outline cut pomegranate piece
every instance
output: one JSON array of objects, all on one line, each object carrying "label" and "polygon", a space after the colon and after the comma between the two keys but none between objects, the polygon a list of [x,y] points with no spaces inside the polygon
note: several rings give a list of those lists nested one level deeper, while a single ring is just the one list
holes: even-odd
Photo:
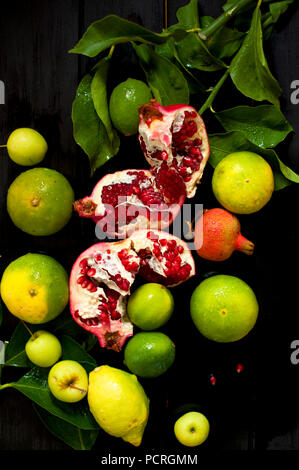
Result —
[{"label": "cut pomegranate piece", "polygon": [[166,228],[172,223],[185,199],[185,189],[184,182],[175,170],[171,169],[165,164],[159,168],[155,168],[153,172],[149,170],[125,170],[106,175],[96,185],[90,197],[86,197],[73,203],[75,210],[83,217],[91,217],[105,233],[121,238],[125,238],[139,228],[146,228],[161,229]]},{"label": "cut pomegranate piece", "polygon": [[181,104],[164,107],[159,104],[156,100],[151,100],[151,102],[140,107],[139,141],[146,159],[152,167],[160,167],[163,161],[169,167],[177,171],[182,178],[185,184],[187,197],[190,198],[195,195],[197,185],[200,181],[209,156],[210,150],[208,138],[204,123],[201,117],[194,108],[188,105]]},{"label": "cut pomegranate piece", "polygon": [[133,336],[133,327],[126,313],[126,305],[127,297],[130,293],[130,288],[138,272],[149,281],[158,282],[168,286],[173,286],[184,282],[195,273],[194,261],[190,251],[187,246],[182,240],[167,233],[156,230],[137,230],[130,238],[117,242],[95,244],[81,254],[72,268],[70,279],[70,310],[74,319],[78,324],[98,337],[101,346],[120,351],[127,337]]},{"label": "cut pomegranate piece", "polygon": [[131,235],[130,239],[132,240],[134,249],[141,259],[139,273],[142,277],[151,282],[157,282],[170,287],[173,287],[185,281],[195,274],[195,267],[193,258],[187,244],[180,239],[168,233],[154,230],[149,231],[145,230],[137,230]]}]

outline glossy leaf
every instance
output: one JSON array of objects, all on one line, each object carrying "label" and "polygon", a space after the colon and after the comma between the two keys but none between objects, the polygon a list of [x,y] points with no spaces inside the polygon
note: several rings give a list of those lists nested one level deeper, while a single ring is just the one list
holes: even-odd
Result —
[{"label": "glossy leaf", "polygon": [[86,398],[76,403],[67,403],[56,399],[49,390],[48,383],[48,377],[49,369],[41,368],[36,367],[27,372],[23,377],[16,382],[14,382],[0,386],[0,390],[5,388],[12,387],[22,393],[28,398],[55,416],[81,429],[90,430],[97,430],[98,426],[90,412]]},{"label": "glossy leaf", "polygon": [[292,127],[278,108],[272,105],[263,105],[255,107],[241,106],[225,110],[221,112],[215,113],[215,115],[226,131],[241,131],[249,141],[258,146],[264,148],[273,148],[283,141],[288,134],[293,130]]},{"label": "glossy leaf", "polygon": [[190,2],[184,6],[179,8],[176,13],[176,14],[178,20],[178,24],[176,25],[177,29],[179,27],[186,29],[198,28],[199,27],[198,4],[198,0],[190,0]]},{"label": "glossy leaf", "polygon": [[51,433],[64,442],[69,446],[75,450],[90,450],[94,445],[98,435],[99,431],[97,430],[85,430],[71,424],[51,414],[42,408],[34,404],[34,409],[44,425]]},{"label": "glossy leaf", "polygon": [[189,90],[187,82],[184,76],[177,66],[167,59],[158,54],[146,45],[144,44],[138,46],[134,45],[135,50],[139,58],[141,66],[145,73],[149,85],[155,98],[164,106],[181,103],[189,104]]},{"label": "glossy leaf", "polygon": [[298,175],[281,161],[276,153],[273,149],[263,149],[248,141],[241,132],[227,132],[229,133],[217,134],[213,134],[209,136],[210,146],[211,153],[209,159],[210,164],[215,168],[222,159],[230,153],[238,151],[250,151],[258,154],[265,158],[271,166],[274,174],[275,184],[275,190],[281,189],[287,186],[292,182],[299,183],[299,175]]},{"label": "glossy leaf", "polygon": [[288,7],[292,4],[294,0],[282,0],[284,1],[280,1],[273,3],[272,2],[269,6],[269,12],[268,17],[263,24],[263,29],[264,39],[269,39],[270,36],[274,28],[275,24],[279,19],[281,15],[287,11]]},{"label": "glossy leaf", "polygon": [[[239,31],[235,29],[228,28],[227,26],[223,26],[205,41],[205,43],[212,54],[218,58],[222,59],[230,57],[234,55],[240,47],[244,38],[245,33]],[[211,17],[205,16],[200,19],[202,28],[209,26],[215,20]]]},{"label": "glossy leaf", "polygon": [[230,74],[233,81],[238,90],[246,96],[257,101],[268,101],[279,107],[279,98],[281,91],[279,84],[270,72],[263,50],[263,40],[261,22],[261,16],[260,9],[256,8],[253,15],[250,29],[240,49],[232,61],[230,68]]},{"label": "glossy leaf", "polygon": [[197,33],[190,32],[186,37],[181,40],[176,42],[176,48],[180,59],[184,66],[188,68],[195,69],[203,71],[211,72],[219,70],[227,66],[219,59],[211,54],[211,53],[203,41]]},{"label": "glossy leaf", "polygon": [[107,93],[107,80],[110,62],[110,57],[105,57],[100,60],[96,66],[96,71],[91,83],[91,93],[93,101],[94,106],[99,118],[105,127],[108,137],[111,143],[112,148],[115,153],[118,151],[120,143],[119,137],[117,133],[113,128],[109,113]]},{"label": "glossy leaf", "polygon": [[72,111],[73,131],[75,141],[84,151],[89,156],[91,170],[91,174],[116,154],[118,149],[113,148],[105,127],[98,115],[94,106],[91,90],[92,76],[87,74],[80,83],[76,93],[76,97],[73,103]]},{"label": "glossy leaf", "polygon": [[[17,326],[12,335],[6,349],[5,360],[5,366],[26,367],[32,367],[32,363],[28,358],[25,352],[25,343],[29,340],[30,336],[29,332],[27,331],[22,322],[20,322]],[[40,325],[33,325],[31,331],[33,332],[40,329]]]},{"label": "glossy leaf", "polygon": [[[170,32],[156,33],[151,31],[133,22],[126,20],[115,15],[109,15],[91,24],[77,45],[68,52],[82,54],[93,58],[101,52],[115,44],[133,41],[155,44],[161,44],[166,41],[171,34]],[[180,36],[185,35],[185,31],[179,31],[175,34]]]}]

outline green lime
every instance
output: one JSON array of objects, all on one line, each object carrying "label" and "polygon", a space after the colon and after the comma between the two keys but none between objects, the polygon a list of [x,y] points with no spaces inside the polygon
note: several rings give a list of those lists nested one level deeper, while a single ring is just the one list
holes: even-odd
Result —
[{"label": "green lime", "polygon": [[152,97],[150,89],[143,81],[130,78],[125,81],[117,85],[112,92],[109,104],[109,110],[111,119],[116,129],[124,135],[132,135],[137,133],[139,122],[139,112],[138,110],[140,106],[150,101]]},{"label": "green lime", "polygon": [[1,297],[8,309],[13,315],[22,320],[34,324],[39,324],[47,322],[58,316],[64,309],[68,302],[69,295],[68,276],[61,264],[51,257],[46,255],[29,253],[11,262],[5,270],[1,282]]},{"label": "green lime", "polygon": [[274,179],[272,170],[269,164],[260,155],[250,152],[242,151],[229,154],[219,162],[215,169],[212,180],[212,186],[214,194],[217,199],[223,207],[232,212],[240,214],[250,214],[258,211],[267,204],[271,197],[274,190]]},{"label": "green lime", "polygon": [[160,327],[166,323],[172,315],[174,308],[174,302],[173,297],[169,289],[160,284],[154,283],[147,283],[136,289],[130,297],[127,306],[127,312],[132,323],[144,330],[154,330]]},{"label": "green lime", "polygon": [[20,165],[25,166],[30,166],[35,165],[41,162],[45,156],[48,149],[48,145],[44,137],[35,130],[30,128],[20,128],[13,131],[10,135],[7,142],[7,150],[10,157],[14,162]]},{"label": "green lime", "polygon": [[248,334],[254,326],[257,319],[259,307],[256,297],[252,289],[243,281],[237,277],[226,275],[215,275],[204,280],[194,291],[191,297],[190,308],[192,319],[199,331],[207,338],[219,342],[231,342],[239,340]]},{"label": "green lime", "polygon": [[132,373],[141,377],[151,378],[159,376],[166,372],[173,363],[175,358],[175,346],[171,339],[166,335],[160,332],[140,332],[132,337],[127,344],[124,354],[124,362],[128,368]]},{"label": "green lime", "polygon": [[7,200],[7,206],[8,212],[14,224],[23,231],[31,235],[44,236],[56,233],[66,225],[72,214],[72,206],[74,199],[74,192],[67,179],[60,173],[54,170],[45,168],[36,168],[21,173],[14,181],[8,189]]}]

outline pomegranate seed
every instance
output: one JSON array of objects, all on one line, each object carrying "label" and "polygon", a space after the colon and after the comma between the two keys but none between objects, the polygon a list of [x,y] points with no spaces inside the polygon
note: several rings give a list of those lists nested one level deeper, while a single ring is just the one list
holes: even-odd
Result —
[{"label": "pomegranate seed", "polygon": [[166,246],[167,244],[167,240],[165,239],[161,239],[160,242],[161,246]]},{"label": "pomegranate seed", "polygon": [[109,315],[106,313],[104,312],[100,314],[99,317],[98,317],[101,322],[105,322],[109,319]]},{"label": "pomegranate seed", "polygon": [[162,262],[164,258],[163,259],[163,255],[158,255],[160,256],[157,256],[158,261],[161,262]]},{"label": "pomegranate seed", "polygon": [[199,146],[202,144],[202,140],[198,138],[197,138],[193,140],[193,145],[198,147]]},{"label": "pomegranate seed", "polygon": [[89,286],[89,281],[90,280],[86,279],[82,282],[81,287],[83,288],[87,288],[88,284]]},{"label": "pomegranate seed", "polygon": [[82,285],[82,284],[86,278],[84,277],[86,276],[80,276],[77,280],[77,284]]},{"label": "pomegranate seed", "polygon": [[89,267],[87,266],[83,267],[81,270],[81,274],[85,274],[83,275],[87,274],[87,273],[89,269]]},{"label": "pomegranate seed", "polygon": [[111,319],[113,320],[117,320],[121,318],[121,314],[115,310],[111,312]]},{"label": "pomegranate seed", "polygon": [[86,266],[87,266],[88,260],[88,258],[85,258],[81,260],[79,264],[79,267],[82,268]]},{"label": "pomegranate seed", "polygon": [[210,376],[210,382],[212,386],[215,386],[216,384],[216,378],[212,373]]},{"label": "pomegranate seed", "polygon": [[160,254],[160,250],[156,248],[154,248],[153,253],[156,257],[157,256]]},{"label": "pomegranate seed", "polygon": [[177,248],[179,253],[182,254],[184,251],[184,247],[181,245],[180,244]]},{"label": "pomegranate seed", "polygon": [[90,268],[87,272],[87,275],[91,277],[92,277],[96,274],[96,270],[94,268]]},{"label": "pomegranate seed", "polygon": [[241,373],[244,369],[244,368],[243,364],[239,363],[238,362],[236,369],[237,373]]},{"label": "pomegranate seed", "polygon": [[168,159],[168,155],[166,151],[162,151],[161,154],[162,160],[165,161]]},{"label": "pomegranate seed", "polygon": [[98,254],[96,255],[95,256],[95,261],[98,262],[102,260],[102,256]]},{"label": "pomegranate seed", "polygon": [[91,281],[89,281],[87,288],[88,291],[92,291],[95,286],[95,284]]},{"label": "pomegranate seed", "polygon": [[187,177],[185,177],[184,180],[185,182],[189,182],[191,179],[191,177],[189,176]]}]

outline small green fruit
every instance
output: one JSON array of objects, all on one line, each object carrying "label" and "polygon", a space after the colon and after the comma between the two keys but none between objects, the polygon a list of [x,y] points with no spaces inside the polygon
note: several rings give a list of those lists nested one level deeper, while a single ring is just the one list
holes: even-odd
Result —
[{"label": "small green fruit", "polygon": [[159,376],[166,372],[173,363],[175,358],[175,346],[172,340],[166,335],[160,332],[140,332],[133,336],[129,341],[126,346],[124,354],[124,361],[129,370],[134,374],[143,377],[151,378]]},{"label": "small green fruit", "polygon": [[62,352],[61,344],[57,338],[51,333],[43,330],[39,330],[34,333],[28,341],[25,346],[25,351],[27,355],[31,362],[40,367],[49,367],[56,363],[61,356]]},{"label": "small green fruit", "polygon": [[136,289],[130,297],[128,303],[127,310],[129,317],[133,324],[144,330],[154,330],[165,324],[170,318],[174,309],[174,299],[169,289],[162,285],[157,283],[147,283]]},{"label": "small green fruit", "polygon": [[7,150],[10,158],[16,163],[23,166],[31,166],[35,165],[39,163],[43,160],[48,149],[47,143],[43,136],[35,130],[30,128],[20,128],[13,131],[10,135],[7,142]]},{"label": "small green fruit", "polygon": [[150,89],[143,81],[130,78],[125,81],[117,85],[112,92],[109,104],[109,109],[111,120],[118,131],[125,135],[132,135],[137,133],[139,122],[139,107],[144,104],[149,102],[152,97]]},{"label": "small green fruit", "polygon": [[209,422],[207,418],[201,413],[197,412],[188,412],[179,418],[175,423],[174,428],[174,432],[177,439],[180,443],[186,446],[191,447],[197,446],[203,443],[207,438],[209,434],[210,428]]},{"label": "small green fruit", "polygon": [[48,376],[48,384],[51,392],[60,401],[71,403],[77,402],[83,399],[86,395],[88,387],[88,377],[86,371],[78,362],[70,360],[64,360],[55,364],[51,369]]}]

